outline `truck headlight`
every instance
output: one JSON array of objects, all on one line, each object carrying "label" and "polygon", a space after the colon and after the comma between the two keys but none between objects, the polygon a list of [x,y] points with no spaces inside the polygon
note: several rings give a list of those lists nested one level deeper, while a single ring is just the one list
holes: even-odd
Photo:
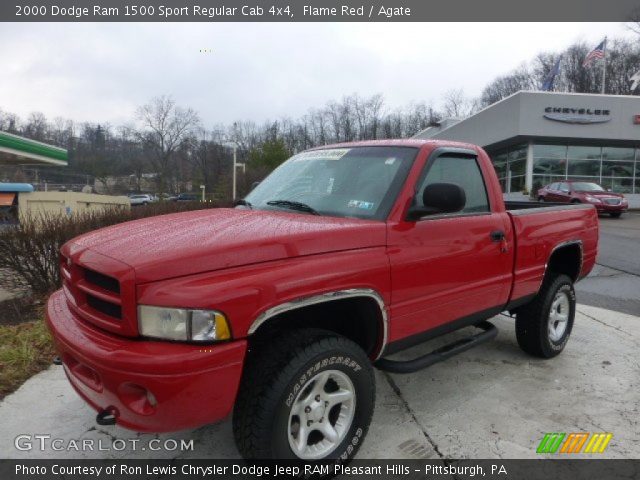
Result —
[{"label": "truck headlight", "polygon": [[225,316],[219,312],[211,310],[196,310],[139,305],[138,310],[138,324],[140,334],[147,337],[170,340],[205,342],[231,339],[230,330]]}]

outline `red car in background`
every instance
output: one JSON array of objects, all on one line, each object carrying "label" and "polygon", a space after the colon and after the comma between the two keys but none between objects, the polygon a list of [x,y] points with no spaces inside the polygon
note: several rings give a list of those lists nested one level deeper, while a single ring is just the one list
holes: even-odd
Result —
[{"label": "red car in background", "polygon": [[620,217],[623,212],[627,211],[628,207],[628,200],[621,194],[608,191],[596,183],[588,182],[579,182],[565,181],[550,184],[538,190],[537,197],[539,202],[574,203],[585,203],[594,205],[599,213],[607,213],[616,218]]}]

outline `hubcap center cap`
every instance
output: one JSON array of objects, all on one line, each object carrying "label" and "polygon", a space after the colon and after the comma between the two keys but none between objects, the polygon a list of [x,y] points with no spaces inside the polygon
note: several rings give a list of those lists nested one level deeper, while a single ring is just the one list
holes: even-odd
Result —
[{"label": "hubcap center cap", "polygon": [[324,402],[314,402],[309,406],[310,410],[307,414],[307,419],[313,422],[317,422],[323,419],[325,412],[325,407]]}]

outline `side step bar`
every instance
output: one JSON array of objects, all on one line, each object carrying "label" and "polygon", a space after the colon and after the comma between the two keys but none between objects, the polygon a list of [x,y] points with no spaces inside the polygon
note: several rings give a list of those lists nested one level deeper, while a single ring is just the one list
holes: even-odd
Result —
[{"label": "side step bar", "polygon": [[495,338],[498,333],[498,329],[488,321],[484,321],[474,326],[483,330],[482,332],[462,339],[439,348],[427,354],[412,360],[404,361],[398,361],[382,358],[375,363],[376,367],[384,371],[401,374],[411,373],[425,368],[449,358]]}]

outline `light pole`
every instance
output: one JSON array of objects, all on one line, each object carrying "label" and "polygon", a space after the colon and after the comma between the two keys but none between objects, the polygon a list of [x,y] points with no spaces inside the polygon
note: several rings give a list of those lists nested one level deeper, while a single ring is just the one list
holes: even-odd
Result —
[{"label": "light pole", "polygon": [[223,145],[227,146],[231,146],[233,149],[233,161],[232,184],[232,200],[235,201],[237,196],[237,168],[240,166],[245,174],[246,170],[246,163],[237,163],[237,144],[234,140],[233,142],[227,142]]},{"label": "light pole", "polygon": [[203,204],[205,201],[205,190],[206,186],[204,184],[199,186],[202,192],[202,197],[201,197]]}]

